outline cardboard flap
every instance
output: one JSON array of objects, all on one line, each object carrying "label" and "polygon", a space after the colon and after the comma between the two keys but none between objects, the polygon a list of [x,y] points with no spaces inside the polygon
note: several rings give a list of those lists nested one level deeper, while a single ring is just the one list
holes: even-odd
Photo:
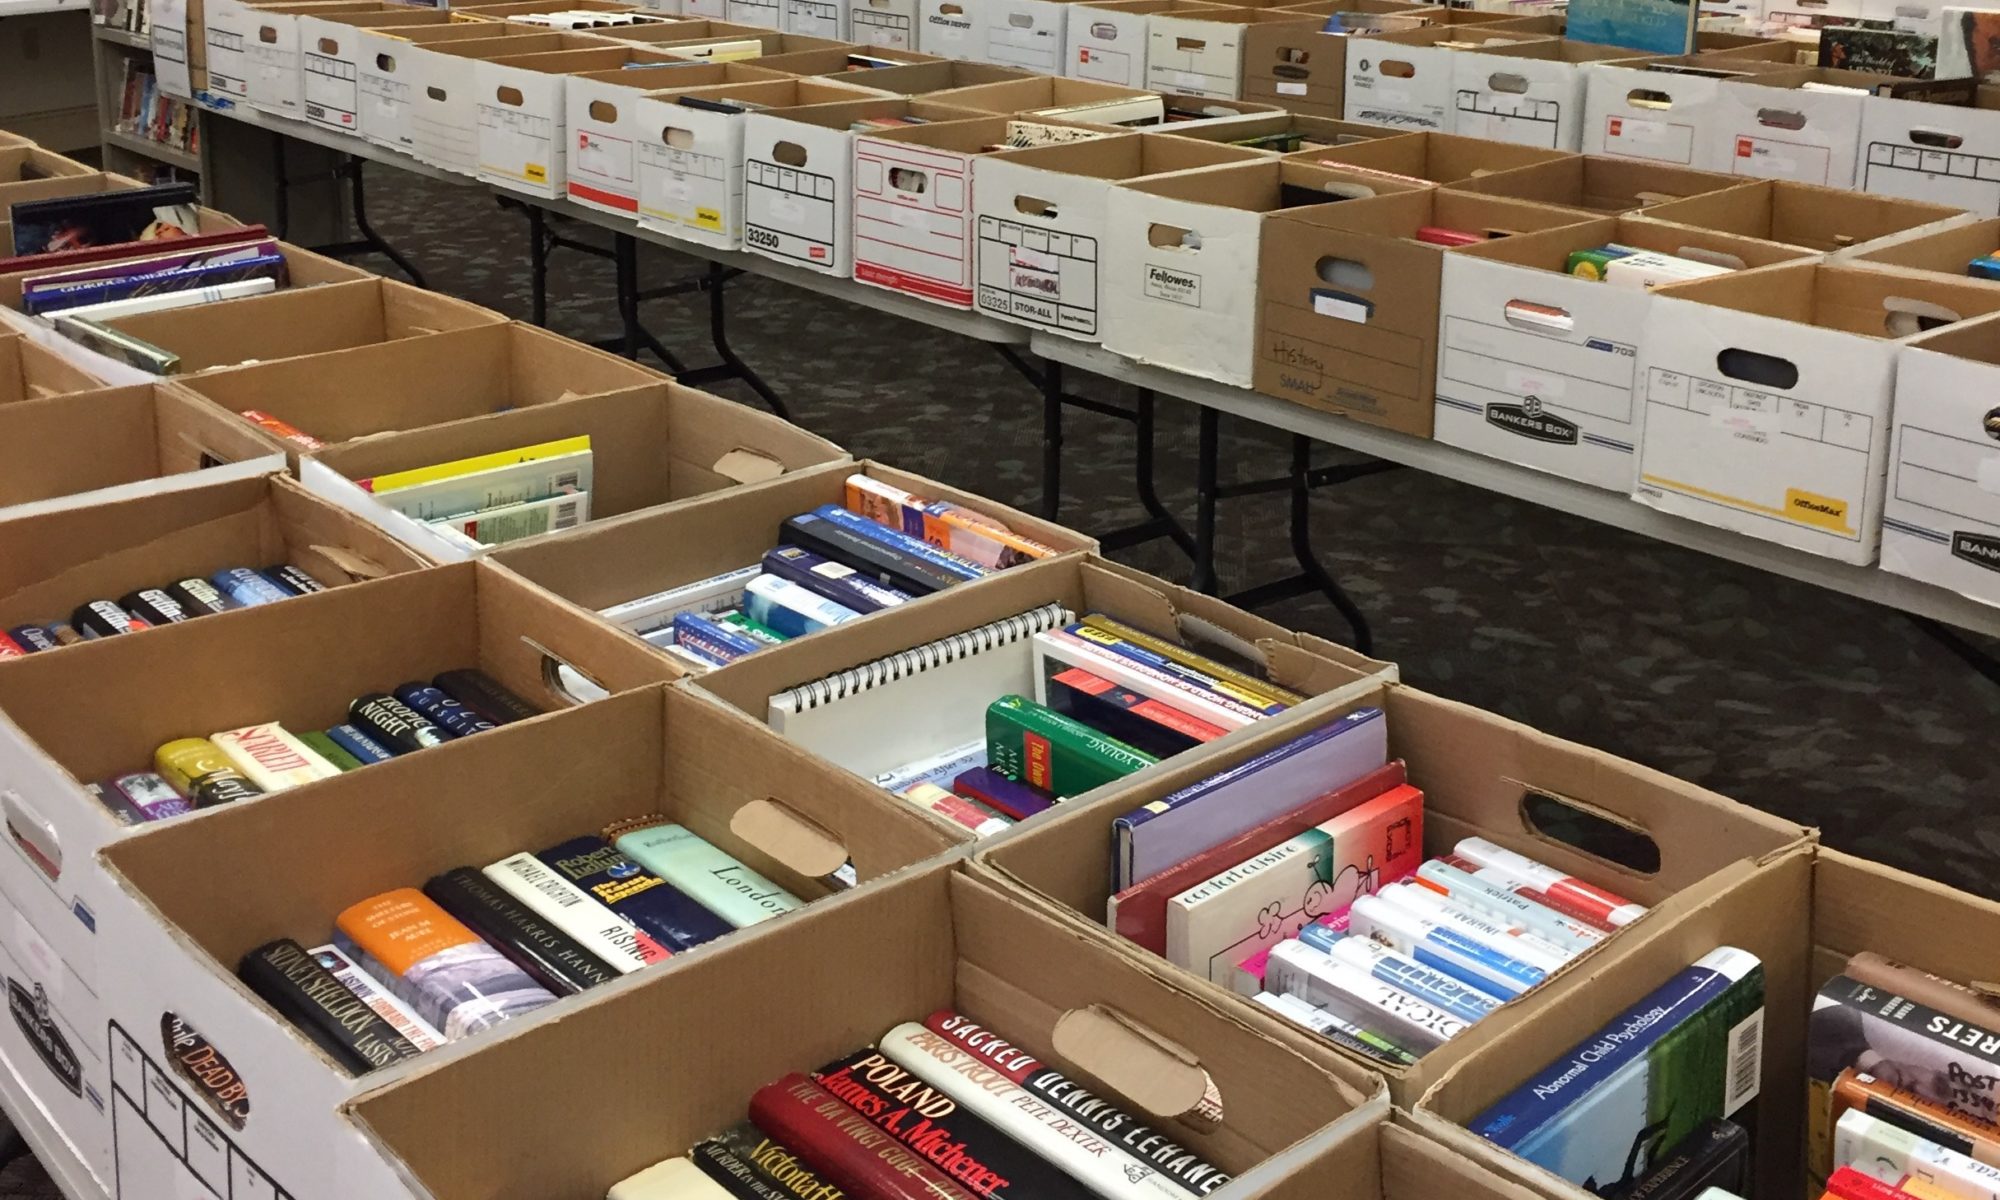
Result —
[{"label": "cardboard flap", "polygon": [[1094,564],[1086,563],[1081,568],[1087,594],[1093,607],[1100,610],[1120,613],[1120,620],[1159,635],[1178,636],[1178,615],[1174,605],[1164,594],[1135,579],[1106,571]]},{"label": "cardboard flap", "polygon": [[388,574],[390,569],[356,552],[337,546],[314,544],[308,548],[335,565],[342,571],[356,581],[380,578]]},{"label": "cardboard flap", "polygon": [[829,877],[849,860],[848,850],[834,834],[776,800],[768,798],[747,803],[732,816],[730,828],[734,834],[803,876],[818,879]]},{"label": "cardboard flap", "polygon": [[715,472],[741,484],[764,482],[784,474],[785,468],[782,462],[767,454],[746,448],[738,447],[730,451],[717,460],[713,467]]},{"label": "cardboard flap", "polygon": [[1064,1013],[1055,1024],[1052,1041],[1057,1052],[1146,1111],[1162,1118],[1180,1118],[1205,1127],[1221,1124],[1221,1105],[1209,1076],[1191,1052],[1107,1006],[1096,1004]]}]

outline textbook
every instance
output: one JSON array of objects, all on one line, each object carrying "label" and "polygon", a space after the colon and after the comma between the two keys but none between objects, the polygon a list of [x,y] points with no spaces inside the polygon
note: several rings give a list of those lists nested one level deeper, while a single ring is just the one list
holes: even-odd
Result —
[{"label": "textbook", "polygon": [[1676,1146],[1708,1120],[1731,1117],[1757,1097],[1760,1084],[1764,1018],[1762,965],[1753,954],[1722,946],[1679,973],[1476,1117],[1467,1127],[1489,1141],[1588,1189],[1605,1186],[1650,1168],[1656,1149]]},{"label": "textbook", "polygon": [[928,501],[864,473],[849,475],[845,487],[845,506],[853,512],[949,551],[991,569],[1002,569],[1032,560],[1055,556],[1056,550],[1015,533],[1001,523],[967,508],[937,501]]},{"label": "textbook", "polygon": [[1103,735],[1088,726],[1015,694],[998,697],[987,709],[987,764],[1003,775],[1060,798],[1077,796],[1157,762],[1157,758]]},{"label": "textbook", "polygon": [[1288,690],[1164,639],[1157,637],[1100,613],[1089,613],[1082,618],[1082,624],[1122,640],[1127,645],[1141,649],[1235,686],[1240,693],[1260,697],[1255,703],[1293,705],[1305,702],[1309,697]]},{"label": "textbook", "polygon": [[1410,1066],[1420,1061],[1419,1056],[1374,1032],[1316,1006],[1293,994],[1259,991],[1252,999],[1257,1004],[1297,1024],[1358,1055],[1390,1066]]},{"label": "textbook", "polygon": [[582,454],[591,448],[588,434],[416,468],[355,481],[364,490],[380,495],[467,476],[481,472],[568,455]]},{"label": "textbook", "polygon": [[[846,526],[817,511],[788,517],[780,526],[780,541],[782,545],[797,546],[854,568],[880,583],[915,596],[929,595],[965,581],[966,576],[943,568],[911,549],[894,547],[886,541]],[[876,533],[890,533],[856,516],[852,519]],[[823,510],[845,513],[828,504]]]},{"label": "textbook", "polygon": [[1308,1001],[1421,1056],[1462,1033],[1468,1022],[1448,1010],[1377,978],[1369,972],[1300,941],[1288,940],[1272,946],[1267,968],[1267,986]]},{"label": "textbook", "polygon": [[825,504],[814,509],[813,514],[837,526],[930,564],[962,581],[981,578],[990,573],[987,569],[968,559],[897,530],[881,525],[837,505]]},{"label": "textbook", "polygon": [[1046,706],[1156,757],[1169,757],[1223,736],[1227,731],[1080,667],[1072,667],[1045,679]]},{"label": "textbook", "polygon": [[1544,981],[1548,972],[1543,967],[1517,959],[1484,934],[1484,928],[1466,928],[1462,924],[1431,919],[1378,896],[1359,896],[1348,910],[1351,932],[1377,940],[1418,962],[1441,971],[1500,1000],[1511,1000]]},{"label": "textbook", "polygon": [[1261,718],[1264,714],[1199,682],[1120,655],[1071,631],[1084,627],[1072,626],[1068,629],[1038,634],[1034,643],[1039,694],[1047,695],[1046,680],[1072,667],[1079,667],[1226,731],[1240,728]]},{"label": "textbook", "polygon": [[746,587],[744,610],[749,617],[767,626],[783,637],[797,637],[820,631],[857,618],[860,614],[789,579],[771,575],[763,575],[750,581]]},{"label": "textbook", "polygon": [[737,607],[741,603],[747,583],[764,571],[753,565],[620,603],[599,611],[600,616],[633,632],[642,635],[671,625],[673,617],[680,611],[710,613]]},{"label": "textbook", "polygon": [[1835,1162],[1838,1167],[1848,1167],[1887,1184],[1902,1185],[1907,1181],[1936,1188],[1949,1196],[1982,1199],[2000,1193],[2000,1169],[1934,1143],[1858,1110],[1850,1110],[1841,1117],[1835,1131]]},{"label": "textbook", "polygon": [[1086,621],[1066,628],[1064,633],[1159,675],[1177,678],[1220,703],[1229,704],[1250,717],[1279,715],[1294,702],[1278,698],[1264,685],[1249,686],[1239,685],[1226,675],[1213,672],[1209,668],[1216,665],[1184,652],[1173,656],[1153,649],[1143,643]]},{"label": "textbook", "polygon": [[1111,887],[1115,893],[1273,819],[1332,788],[1338,788],[1387,764],[1387,727],[1380,708],[1361,708],[1235,766],[1114,819],[1114,874]]},{"label": "textbook", "polygon": [[831,602],[859,614],[865,614],[903,603],[913,598],[909,593],[874,581],[852,567],[797,546],[779,546],[765,553],[761,565],[764,573],[798,584]]},{"label": "textbook", "polygon": [[1462,840],[1454,849],[1457,856],[1475,863],[1479,872],[1492,872],[1492,878],[1503,879],[1533,891],[1522,893],[1535,900],[1535,891],[1546,893],[1560,912],[1578,908],[1612,927],[1621,927],[1645,915],[1646,908],[1607,890],[1570,876],[1482,838],[1473,837]]},{"label": "textbook", "polygon": [[489,507],[469,514],[441,518],[430,522],[434,527],[454,532],[480,546],[495,546],[537,535],[574,528],[589,520],[590,493],[582,490],[561,490],[552,495]]}]

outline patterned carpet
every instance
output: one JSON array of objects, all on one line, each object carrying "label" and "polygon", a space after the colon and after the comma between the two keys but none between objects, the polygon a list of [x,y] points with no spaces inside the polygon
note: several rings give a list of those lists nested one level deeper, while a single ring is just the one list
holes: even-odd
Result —
[{"label": "patterned carpet", "polygon": [[[2000,691],[1897,613],[1413,471],[1393,471],[1322,491],[1313,502],[1317,549],[1374,623],[1377,655],[1399,661],[1409,682],[1677,774],[1792,820],[1820,825],[1829,843],[1984,894],[2000,896],[2000,771],[1992,751]],[[1040,491],[1038,394],[987,347],[767,281],[747,279],[729,288],[734,346],[790,403],[799,422],[853,450],[1011,503],[1031,504]],[[479,189],[449,187],[376,168],[369,185],[377,227],[428,272],[431,286],[525,319],[529,314],[526,222]],[[1063,520],[1096,533],[1137,520],[1130,425],[1076,412],[1069,417]],[[1229,501],[1220,512],[1222,586],[1236,590],[1291,571],[1281,496]],[[552,270],[550,326],[580,339],[616,333],[609,262],[559,251]],[[1192,517],[1195,414],[1191,406],[1161,401],[1160,489],[1171,509]],[[691,297],[647,304],[646,323],[669,347],[697,364],[708,360],[705,302]],[[1255,478],[1283,468],[1286,440],[1238,421],[1224,420],[1224,478]],[[1317,596],[1268,608],[1272,619],[1336,639],[1348,636],[1338,612]],[[1182,581],[1189,565],[1168,543],[1152,543],[1117,557]],[[0,1172],[0,1197],[55,1197],[32,1162]],[[695,261],[646,247],[641,279],[656,285],[692,274]],[[1114,388],[1075,378],[1079,391],[1122,400]],[[605,235],[578,228],[571,235],[603,244]]]}]

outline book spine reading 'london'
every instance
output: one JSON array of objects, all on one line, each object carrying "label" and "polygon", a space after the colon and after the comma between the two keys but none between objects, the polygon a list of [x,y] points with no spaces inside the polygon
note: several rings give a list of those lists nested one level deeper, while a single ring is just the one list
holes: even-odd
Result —
[{"label": "book spine reading 'london'", "polygon": [[972,1200],[921,1157],[806,1076],[795,1072],[761,1088],[752,1098],[749,1114],[754,1124],[791,1149],[840,1188],[874,1200]]}]

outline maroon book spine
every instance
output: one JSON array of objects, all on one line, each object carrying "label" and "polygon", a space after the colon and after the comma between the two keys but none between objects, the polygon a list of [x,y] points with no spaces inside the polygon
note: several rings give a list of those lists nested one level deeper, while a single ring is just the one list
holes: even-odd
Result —
[{"label": "maroon book spine", "polygon": [[792,1073],[756,1092],[748,1112],[754,1124],[848,1191],[877,1200],[973,1200],[915,1152],[804,1074]]}]

